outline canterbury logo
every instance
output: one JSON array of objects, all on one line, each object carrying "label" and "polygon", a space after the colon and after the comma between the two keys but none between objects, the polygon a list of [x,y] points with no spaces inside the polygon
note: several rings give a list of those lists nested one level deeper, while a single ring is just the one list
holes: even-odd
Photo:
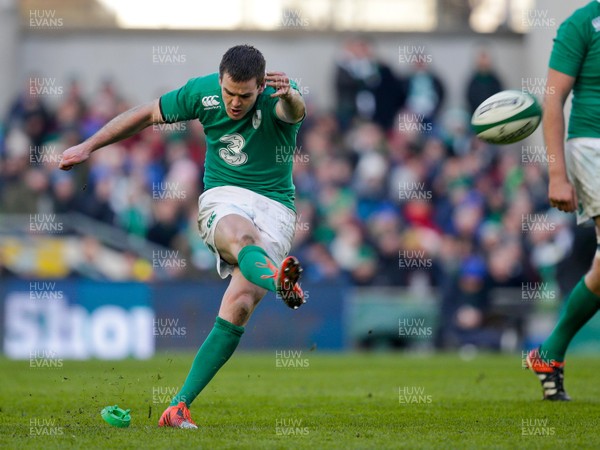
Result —
[{"label": "canterbury logo", "polygon": [[206,108],[213,108],[220,107],[220,104],[217,95],[213,95],[211,96],[207,96],[203,97],[201,101],[203,106]]},{"label": "canterbury logo", "polygon": [[208,226],[206,227],[210,229],[216,216],[216,214],[214,211],[209,218],[207,225]]}]

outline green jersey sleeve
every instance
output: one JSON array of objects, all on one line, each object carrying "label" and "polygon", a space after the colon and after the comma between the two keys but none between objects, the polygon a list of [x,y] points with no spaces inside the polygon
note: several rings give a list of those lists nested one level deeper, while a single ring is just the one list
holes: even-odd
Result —
[{"label": "green jersey sleeve", "polygon": [[578,13],[578,11],[561,24],[557,32],[550,59],[549,67],[562,73],[575,77],[579,74],[581,67],[587,52],[590,31],[588,26],[582,26]]},{"label": "green jersey sleeve", "polygon": [[567,139],[581,137],[600,138],[600,2],[592,1],[576,11],[561,24],[557,32],[550,58],[549,67],[574,78],[572,93],[572,105],[569,120]]},{"label": "green jersey sleeve", "polygon": [[203,96],[214,90],[214,85],[217,73],[202,77],[192,78],[182,87],[169,92],[160,97],[160,108],[164,120],[168,123],[198,119],[201,117]]}]

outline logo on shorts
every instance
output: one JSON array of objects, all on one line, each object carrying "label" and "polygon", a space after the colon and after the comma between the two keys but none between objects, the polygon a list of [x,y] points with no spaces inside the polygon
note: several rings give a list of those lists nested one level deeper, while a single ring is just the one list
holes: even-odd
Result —
[{"label": "logo on shorts", "polygon": [[210,229],[216,216],[216,214],[214,211],[209,218],[207,224],[207,228],[209,228]]},{"label": "logo on shorts", "polygon": [[220,108],[220,103],[217,95],[212,95],[210,96],[206,96],[202,98],[201,102],[204,107],[205,110]]}]

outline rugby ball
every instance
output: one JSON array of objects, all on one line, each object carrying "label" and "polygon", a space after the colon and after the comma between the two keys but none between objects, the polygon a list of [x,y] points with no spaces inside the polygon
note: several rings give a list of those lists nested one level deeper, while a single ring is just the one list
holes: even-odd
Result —
[{"label": "rugby ball", "polygon": [[471,121],[472,127],[478,138],[488,143],[501,145],[515,143],[531,135],[537,128],[541,122],[542,110],[535,97],[528,93],[516,90],[505,90],[493,95],[480,104],[473,114]]}]

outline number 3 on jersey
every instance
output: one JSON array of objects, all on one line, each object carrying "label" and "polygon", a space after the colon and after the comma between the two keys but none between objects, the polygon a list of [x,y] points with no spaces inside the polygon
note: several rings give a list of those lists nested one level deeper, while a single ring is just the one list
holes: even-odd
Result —
[{"label": "number 3 on jersey", "polygon": [[219,156],[228,164],[234,166],[239,166],[245,164],[248,158],[248,155],[241,151],[245,144],[245,139],[238,133],[223,135],[219,140],[228,146],[219,149]]}]

